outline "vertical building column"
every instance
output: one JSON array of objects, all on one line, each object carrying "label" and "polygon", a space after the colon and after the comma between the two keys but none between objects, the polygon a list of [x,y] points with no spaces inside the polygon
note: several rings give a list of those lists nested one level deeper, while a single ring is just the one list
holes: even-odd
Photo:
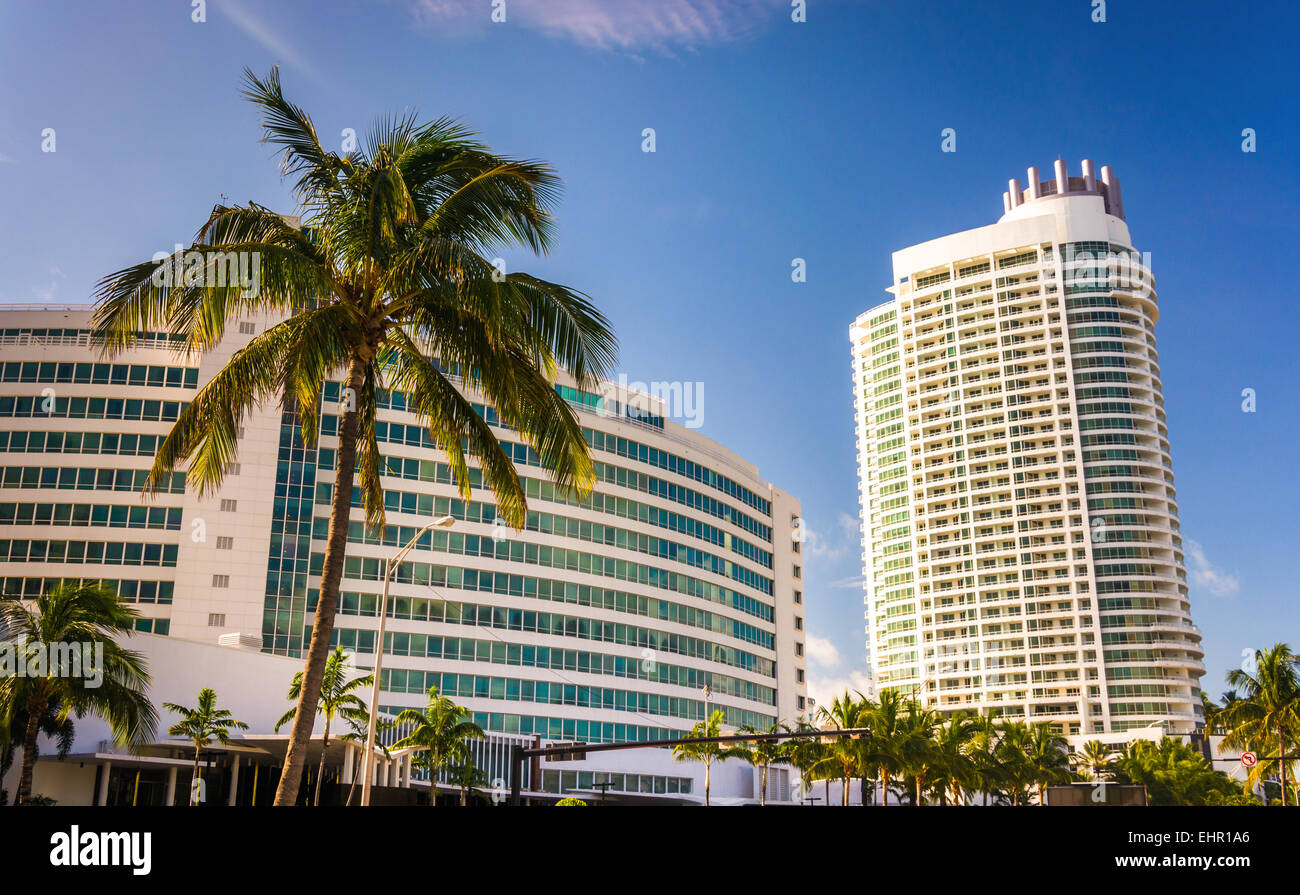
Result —
[{"label": "vertical building column", "polygon": [[103,761],[101,764],[101,773],[98,790],[94,804],[98,806],[106,806],[107,802],[109,785],[109,779],[112,767],[111,761]]},{"label": "vertical building column", "polygon": [[167,781],[165,793],[165,806],[174,806],[175,802],[175,793],[178,776],[178,768],[173,766],[168,769]]},{"label": "vertical building column", "polygon": [[343,784],[350,785],[353,781],[354,769],[356,753],[350,742],[345,745],[345,753],[341,781]]},{"label": "vertical building column", "polygon": [[239,755],[235,754],[233,758],[228,798],[227,802],[228,806],[233,806],[237,805],[237,797],[239,777],[240,763]]}]

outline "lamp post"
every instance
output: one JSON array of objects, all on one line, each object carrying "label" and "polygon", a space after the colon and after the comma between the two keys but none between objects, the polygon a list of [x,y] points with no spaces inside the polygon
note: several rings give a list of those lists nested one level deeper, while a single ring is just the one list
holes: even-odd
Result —
[{"label": "lamp post", "polygon": [[[437,527],[446,528],[454,524],[454,517],[446,515],[433,520],[417,532],[403,548],[387,561],[386,572],[379,610],[379,626],[370,703],[367,736],[363,764],[363,786],[361,806],[369,806],[372,782],[377,721],[377,706],[381,681],[383,649],[386,626],[386,613],[389,588],[393,575],[403,559],[414,547],[419,539],[427,532]],[[431,779],[431,787],[436,787],[436,782]]]}]

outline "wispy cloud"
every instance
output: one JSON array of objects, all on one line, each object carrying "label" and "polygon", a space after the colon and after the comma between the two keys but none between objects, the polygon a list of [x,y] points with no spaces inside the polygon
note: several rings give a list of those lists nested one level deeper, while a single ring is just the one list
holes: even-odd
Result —
[{"label": "wispy cloud", "polygon": [[1191,580],[1196,587],[1201,588],[1218,597],[1232,597],[1239,591],[1239,582],[1236,576],[1221,569],[1210,561],[1200,543],[1192,540],[1186,540],[1184,544]]},{"label": "wispy cloud", "polygon": [[838,650],[829,639],[816,636],[810,634],[806,638],[805,643],[807,654],[810,660],[825,669],[831,669],[836,667],[840,664],[841,660]]},{"label": "wispy cloud", "polygon": [[865,584],[865,579],[862,575],[834,580],[825,586],[831,589],[843,589],[860,590],[864,588]]},{"label": "wispy cloud", "polygon": [[14,159],[3,154],[0,154],[0,164],[15,164],[16,162]]},{"label": "wispy cloud", "polygon": [[214,8],[218,10],[246,35],[274,55],[276,63],[288,65],[317,80],[321,80],[321,75],[303,55],[287,41],[271,26],[246,9],[235,0],[223,0],[218,4],[214,4]]},{"label": "wispy cloud", "polygon": [[810,671],[808,679],[808,696],[820,707],[829,707],[835,698],[842,697],[846,691],[855,694],[860,692],[868,696],[872,689],[870,676],[864,671],[853,670],[844,675],[826,676]]},{"label": "wispy cloud", "polygon": [[845,513],[841,513],[837,519],[837,523],[829,535],[808,527],[805,519],[805,548],[810,556],[825,560],[835,560],[852,550],[856,553],[860,543],[859,520]]},{"label": "wispy cloud", "polygon": [[[779,10],[789,6],[767,0],[594,0],[506,0],[506,24],[516,23],[553,37],[570,40],[584,47],[628,52],[646,48],[670,54],[676,48],[690,49],[745,39],[756,33]],[[474,0],[410,0],[415,21],[426,26],[440,26],[452,21],[459,24],[491,23],[492,4]]]}]

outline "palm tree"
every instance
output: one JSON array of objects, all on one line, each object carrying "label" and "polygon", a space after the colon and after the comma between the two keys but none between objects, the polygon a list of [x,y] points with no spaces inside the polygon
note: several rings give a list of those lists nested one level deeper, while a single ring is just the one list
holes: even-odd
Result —
[{"label": "palm tree", "polygon": [[[359,716],[345,716],[344,720],[348,724],[349,732],[339,737],[340,741],[358,743],[364,749],[368,736],[369,712]],[[345,806],[350,806],[364,763],[354,771],[349,788]],[[376,722],[376,733],[381,733],[393,728],[393,723],[390,719],[380,716]],[[374,745],[383,752],[386,758],[389,757],[389,750],[378,737]]]},{"label": "palm tree", "polygon": [[[767,739],[757,739],[743,749],[745,759],[760,770],[760,806],[765,806],[769,767],[772,763],[788,758],[791,751],[790,742]],[[742,733],[767,734],[785,733],[790,731],[789,726],[777,721],[765,731],[760,731],[750,726],[741,727]]]},{"label": "palm tree", "polygon": [[29,655],[66,656],[71,649],[89,658],[80,675],[66,673],[60,662],[46,662],[41,673],[0,677],[0,746],[8,746],[9,732],[16,717],[24,712],[27,721],[22,740],[22,768],[15,804],[26,804],[31,798],[38,732],[48,709],[56,706],[59,725],[71,715],[95,714],[107,720],[115,742],[133,747],[153,739],[158,713],[147,697],[150,678],[146,661],[140,653],[119,647],[114,637],[131,635],[136,613],[103,585],[58,583],[33,601],[0,600],[0,642],[11,642]]},{"label": "palm tree", "polygon": [[1230,689],[1223,692],[1220,697],[1221,703],[1217,704],[1202,689],[1201,694],[1204,709],[1205,729],[1206,734],[1227,734],[1227,728],[1225,722],[1227,715],[1239,698],[1235,690]]},{"label": "palm tree", "polygon": [[998,777],[1013,806],[1018,806],[1026,802],[1028,790],[1036,783],[1038,771],[1030,756],[1033,733],[1025,722],[1002,722],[998,729],[999,736],[994,754],[998,769]]},{"label": "palm tree", "polygon": [[[316,706],[325,721],[319,766],[317,772],[313,805],[320,805],[321,787],[326,765],[326,753],[329,745],[331,724],[336,716],[352,721],[368,720],[369,715],[366,704],[355,692],[362,688],[372,686],[373,674],[348,680],[349,664],[348,657],[341,646],[336,646],[328,656]],[[293,676],[287,697],[291,700],[300,700],[304,672],[298,672]],[[274,729],[278,733],[281,727],[295,717],[298,708],[295,704],[277,722]]]},{"label": "palm tree", "polygon": [[466,754],[463,760],[452,765],[450,769],[449,782],[461,788],[460,801],[460,806],[465,808],[468,804],[468,796],[471,791],[476,791],[478,787],[485,786],[489,783],[487,775],[474,764],[472,757]]},{"label": "palm tree", "polygon": [[1282,806],[1287,806],[1288,748],[1294,748],[1300,740],[1300,660],[1287,644],[1279,643],[1265,650],[1256,650],[1253,672],[1236,668],[1226,675],[1226,682],[1242,696],[1225,710],[1223,720],[1229,730],[1224,742],[1229,748],[1271,750],[1274,743],[1278,751],[1278,758],[1275,762],[1262,760],[1251,770],[1250,779],[1253,784],[1263,779],[1274,769],[1280,773]]},{"label": "palm tree", "polygon": [[[594,482],[594,467],[577,418],[552,385],[561,367],[587,388],[613,366],[617,344],[604,317],[581,292],[522,273],[505,274],[489,259],[513,244],[541,254],[552,245],[560,181],[549,165],[497,156],[462,125],[444,118],[423,125],[412,115],[379,121],[359,149],[342,156],[325,149],[308,114],[285,98],[276,68],[264,80],[245,70],[245,97],[262,110],[265,141],[281,150],[284,175],[292,177],[302,226],[260,205],[216,205],[189,248],[169,258],[134,265],[104,277],[98,285],[93,335],[110,352],[126,349],[145,331],[165,330],[182,338],[185,351],[203,352],[220,343],[229,320],[262,313],[281,320],[247,342],[187,404],[159,449],[145,485],[151,493],[177,465],[187,462],[187,479],[201,497],[219,489],[228,464],[236,458],[239,425],[252,408],[274,398],[297,411],[304,442],[314,446],[319,431],[322,389],[329,377],[341,377],[336,465],[327,542],[300,699],[274,804],[294,805],[315,720],[315,706],[333,632],[357,472],[368,525],[384,529],[380,448],[375,429],[377,406],[391,392],[405,392],[406,405],[444,451],[464,500],[480,479],[494,494],[500,515],[516,529],[526,524],[526,499],[518,473],[490,426],[453,382],[456,377],[483,394],[503,425],[512,428],[536,453],[558,487],[584,497]],[[261,266],[257,288],[226,283],[230,258],[251,257]]]},{"label": "palm tree", "polygon": [[430,804],[436,805],[438,775],[445,766],[468,755],[467,739],[485,737],[484,731],[468,717],[470,711],[438,693],[438,689],[435,685],[428,690],[428,702],[424,710],[406,709],[393,720],[394,726],[413,725],[413,731],[389,747],[393,751],[409,748],[417,749],[418,753],[414,760],[417,766],[429,772]]},{"label": "palm tree", "polygon": [[167,731],[170,736],[185,737],[193,743],[195,751],[191,787],[190,806],[197,805],[200,797],[201,787],[200,755],[203,748],[210,744],[213,739],[223,745],[229,744],[230,730],[247,730],[249,725],[234,719],[231,711],[217,708],[217,694],[212,688],[204,688],[199,692],[197,708],[192,709],[174,703],[164,702],[163,707],[182,716],[182,720],[172,725]]},{"label": "palm tree", "polygon": [[979,715],[971,720],[972,728],[968,752],[975,770],[983,806],[987,806],[990,793],[998,789],[1001,781],[1000,768],[997,757],[997,748],[1001,738],[1001,732],[997,720],[991,715]]},{"label": "palm tree", "polygon": [[1069,761],[1084,779],[1093,780],[1101,780],[1113,763],[1111,747],[1097,740],[1087,741],[1078,751],[1070,754]]},{"label": "palm tree", "polygon": [[[849,805],[849,782],[858,776],[862,767],[862,747],[860,741],[841,736],[830,739],[820,760],[820,765],[827,775],[828,781],[832,775],[839,779],[842,785],[842,806]],[[818,709],[817,716],[824,726],[839,730],[865,727],[869,716],[868,700],[859,693],[855,700],[847,690],[842,697],[835,697],[829,710],[823,707]]]},{"label": "palm tree", "polygon": [[895,690],[888,689],[881,692],[878,701],[870,703],[865,707],[864,717],[872,735],[862,743],[864,765],[875,770],[878,776],[882,807],[887,806],[890,778],[903,767],[902,747],[907,734],[903,695]]},{"label": "palm tree", "polygon": [[974,790],[979,784],[979,776],[971,745],[977,729],[975,721],[969,714],[958,712],[939,727],[935,735],[934,748],[935,754],[930,774],[931,784],[942,805],[947,805],[950,799],[955,803],[961,804],[967,791]]},{"label": "palm tree", "polygon": [[940,760],[935,738],[941,720],[934,711],[923,707],[914,699],[909,704],[904,720],[898,749],[902,768],[906,776],[910,776],[914,784],[915,806],[923,805],[923,785],[927,776],[934,771]]},{"label": "palm tree", "polygon": [[[800,772],[800,792],[804,795],[811,795],[811,788],[820,777],[816,769],[824,756],[826,748],[817,738],[808,737],[789,741],[789,760]],[[796,723],[794,732],[805,733],[817,730],[806,717],[801,716]]]},{"label": "palm tree", "polygon": [[[732,758],[747,758],[747,750],[742,747],[716,743],[702,743],[700,744],[679,744],[672,747],[673,757],[679,761],[698,761],[703,763],[705,771],[705,806],[710,806],[711,765],[716,761],[720,763]],[[710,738],[722,736],[721,727],[724,718],[723,711],[715,709],[708,719],[700,721],[683,738]]]},{"label": "palm tree", "polygon": [[1033,770],[1033,781],[1036,786],[1039,806],[1043,805],[1043,791],[1045,786],[1069,781],[1068,741],[1048,723],[1041,722],[1032,726],[1027,751],[1027,757]]},{"label": "palm tree", "polygon": [[[61,760],[69,754],[75,740],[75,725],[70,717],[59,720],[59,707],[53,704],[47,707],[38,724],[38,734],[55,739],[56,755]],[[27,724],[26,709],[14,713],[7,735],[0,746],[0,780],[7,776],[12,765],[17,747],[24,741]],[[7,804],[7,792],[0,789],[0,805]],[[38,740],[35,758],[39,758],[39,740]]]}]

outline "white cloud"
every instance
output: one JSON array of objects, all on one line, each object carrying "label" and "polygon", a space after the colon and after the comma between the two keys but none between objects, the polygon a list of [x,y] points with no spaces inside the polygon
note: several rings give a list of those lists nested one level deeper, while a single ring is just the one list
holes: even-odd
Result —
[{"label": "white cloud", "polygon": [[870,695],[872,689],[870,676],[864,671],[850,671],[846,675],[830,677],[811,672],[808,676],[808,694],[818,707],[829,707],[835,699],[843,696],[846,691],[854,695],[860,692],[865,695]]},{"label": "white cloud", "polygon": [[815,636],[810,633],[805,640],[805,645],[808,657],[811,661],[824,668],[829,669],[838,666],[841,660],[837,649],[833,643],[828,639]]},{"label": "white cloud", "polygon": [[862,590],[865,585],[865,576],[855,576],[853,577],[843,578],[829,583],[827,587],[831,589],[843,589]]},{"label": "white cloud", "polygon": [[237,27],[261,46],[275,55],[275,64],[287,64],[320,81],[320,75],[301,53],[281,37],[279,31],[261,20],[233,0],[225,0],[215,6]]},{"label": "white cloud", "polygon": [[860,545],[860,537],[859,520],[845,513],[841,513],[837,519],[837,525],[830,536],[825,536],[807,526],[805,518],[805,547],[809,555],[818,559],[831,560],[838,559],[851,551],[857,552]]},{"label": "white cloud", "polygon": [[14,164],[16,163],[14,159],[3,154],[0,154],[0,164]]},{"label": "white cloud", "polygon": [[1239,591],[1239,582],[1236,576],[1217,567],[1207,558],[1201,543],[1187,539],[1184,543],[1189,572],[1192,584],[1207,591],[1213,596],[1222,597],[1234,596]]},{"label": "white cloud", "polygon": [[[644,47],[668,53],[674,47],[693,48],[743,39],[753,34],[782,6],[760,0],[586,0],[506,0],[507,21],[595,49],[629,51]],[[437,27],[450,21],[462,23],[490,23],[492,4],[485,2],[456,2],[450,0],[412,0],[412,10],[418,24]]]}]

